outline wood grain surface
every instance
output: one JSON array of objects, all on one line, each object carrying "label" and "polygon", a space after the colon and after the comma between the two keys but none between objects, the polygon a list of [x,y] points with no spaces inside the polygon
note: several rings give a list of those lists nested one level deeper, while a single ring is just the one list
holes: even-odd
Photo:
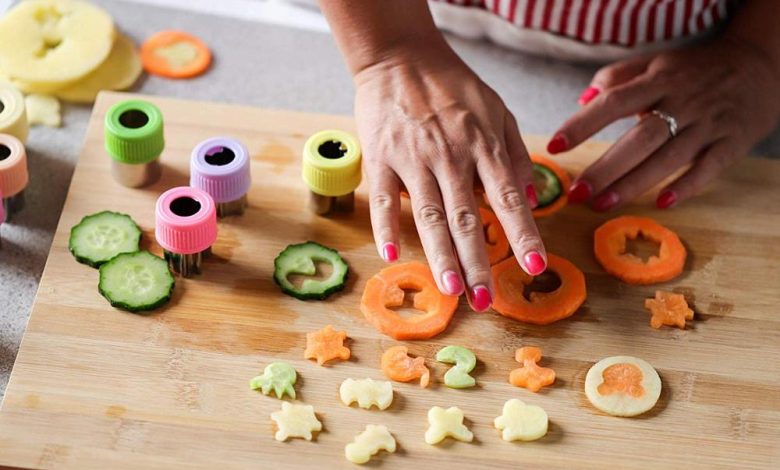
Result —
[{"label": "wood grain surface", "polygon": [[[398,441],[398,452],[380,455],[369,465],[390,468],[780,468],[780,162],[750,159],[729,170],[704,194],[677,209],[657,212],[645,200],[620,212],[647,215],[677,231],[690,252],[684,275],[662,287],[685,294],[695,305],[696,319],[687,329],[651,329],[642,300],[653,295],[656,286],[630,287],[606,275],[592,256],[592,231],[609,216],[575,206],[539,223],[548,251],[567,257],[586,273],[589,299],[573,317],[549,326],[527,326],[491,313],[475,314],[462,302],[448,330],[433,340],[407,343],[412,353],[428,357],[435,384],[429,388],[396,383],[393,406],[383,412],[343,406],[338,399],[338,387],[346,377],[383,379],[378,365],[381,352],[397,342],[374,331],[359,312],[359,299],[366,280],[384,266],[372,243],[364,183],[360,189],[354,214],[324,219],[305,210],[306,193],[299,176],[299,158],[306,137],[323,128],[355,129],[351,118],[145,97],[162,108],[166,129],[163,179],[150,188],[128,189],[113,183],[103,145],[103,114],[112,103],[133,96],[103,93],[97,103],[21,347],[0,412],[0,464],[14,467],[91,469],[250,468],[328,468],[353,466],[344,460],[344,446],[368,424],[386,424]],[[86,214],[106,209],[129,213],[144,230],[143,246],[160,253],[153,236],[154,202],[163,189],[188,183],[189,152],[200,140],[217,135],[234,136],[250,148],[254,182],[246,215],[220,221],[218,240],[201,276],[178,281],[172,303],[150,315],[135,315],[113,310],[97,292],[97,271],[75,262],[67,250],[68,230]],[[584,374],[596,360],[613,355],[635,355],[655,366],[664,382],[660,401],[650,413],[634,419],[609,417],[589,405],[583,391]],[[350,264],[353,273],[345,291],[324,302],[304,302],[282,295],[272,281],[273,258],[287,244],[312,239],[338,249]],[[248,382],[272,360],[289,361],[299,371],[298,399],[314,407],[325,428],[313,441],[275,442],[270,414],[280,408],[280,401],[249,389]],[[510,397],[543,407],[551,417],[549,435],[533,443],[504,443],[492,423]],[[324,368],[302,358],[306,333],[329,324],[348,331],[354,359]],[[556,384],[536,394],[508,385],[515,347],[537,345],[545,352],[541,365],[556,369]],[[431,447],[424,442],[427,410],[433,406],[460,406],[475,437],[474,443],[450,442]],[[446,344],[461,344],[477,352],[476,389],[451,390],[440,383],[447,366],[432,360],[437,350]],[[425,260],[405,201],[402,223],[402,260]],[[575,172],[602,153],[606,144],[590,143],[558,159]],[[545,139],[527,136],[529,149],[541,151]]]}]

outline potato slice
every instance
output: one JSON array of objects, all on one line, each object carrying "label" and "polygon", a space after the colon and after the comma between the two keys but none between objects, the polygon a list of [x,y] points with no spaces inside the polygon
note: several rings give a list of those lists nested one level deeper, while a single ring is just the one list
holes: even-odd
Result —
[{"label": "potato slice", "polygon": [[132,86],[143,71],[139,55],[133,42],[124,35],[118,34],[112,50],[105,62],[94,71],[76,83],[59,90],[55,93],[57,97],[66,101],[81,103],[89,103],[94,102],[98,93],[102,90],[123,90]]},{"label": "potato slice", "polygon": [[114,42],[114,26],[112,18],[102,9],[80,0],[30,0],[19,3],[0,20],[0,68],[22,91],[29,92],[51,91],[78,80],[96,69],[108,56]]},{"label": "potato slice", "polygon": [[26,112],[28,119],[30,125],[42,125],[50,127],[61,127],[61,121],[60,103],[54,96],[31,94],[25,97]]},{"label": "potato slice", "polygon": [[662,386],[660,378],[654,368],[644,360],[629,356],[614,356],[603,359],[592,366],[586,375],[585,384],[585,393],[591,403],[598,409],[611,415],[627,417],[639,415],[653,408],[658,400]]}]

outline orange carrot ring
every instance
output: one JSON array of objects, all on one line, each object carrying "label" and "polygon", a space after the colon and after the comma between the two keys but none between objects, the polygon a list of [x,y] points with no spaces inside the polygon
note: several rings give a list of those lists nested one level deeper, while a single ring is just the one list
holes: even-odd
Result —
[{"label": "orange carrot ring", "polygon": [[503,229],[495,214],[490,210],[480,206],[479,210],[485,236],[488,256],[490,265],[494,265],[509,256],[510,252],[510,247],[509,242]]},{"label": "orange carrot ring", "polygon": [[[622,216],[606,222],[595,231],[594,238],[594,250],[596,258],[605,270],[613,276],[629,284],[650,284],[667,281],[676,277],[682,272],[686,257],[686,250],[678,236],[672,231],[649,218],[633,216]],[[630,253],[626,253],[626,239],[636,239],[640,234],[645,238],[660,244],[658,256],[652,256],[645,262]]]},{"label": "orange carrot ring", "polygon": [[[360,308],[367,320],[381,332],[398,340],[428,339],[437,335],[447,328],[458,305],[458,297],[448,296],[440,293],[429,267],[421,262],[407,262],[385,268],[368,280],[362,296]],[[403,318],[396,312],[388,308],[402,306],[405,294],[403,289],[412,289],[418,291],[414,297],[414,308],[427,313]]]},{"label": "orange carrot ring", "polygon": [[[140,50],[141,60],[144,68],[148,73],[169,78],[190,78],[201,74],[207,70],[212,60],[212,55],[206,44],[196,37],[182,31],[161,31],[148,38],[142,45]],[[182,65],[172,64],[168,57],[160,53],[160,51],[182,44],[193,49],[196,55],[193,59]]]},{"label": "orange carrot ring", "polygon": [[558,256],[548,253],[548,271],[552,271],[559,277],[561,284],[556,290],[547,293],[537,292],[530,292],[530,301],[524,297],[524,291],[527,285],[531,284],[534,278],[523,271],[514,257],[509,258],[492,267],[493,280],[496,291],[493,308],[502,315],[520,321],[540,325],[544,325],[558,321],[571,316],[579,308],[586,298],[586,287],[584,275],[577,267],[567,260]]},{"label": "orange carrot ring", "polygon": [[549,216],[559,211],[567,205],[568,201],[568,191],[571,184],[571,179],[568,173],[556,163],[550,160],[540,156],[531,154],[530,158],[532,162],[548,168],[556,175],[559,180],[561,187],[561,193],[557,199],[552,203],[544,207],[538,208],[532,211],[534,217],[539,218]]},{"label": "orange carrot ring", "polygon": [[423,357],[417,357],[413,358],[408,355],[408,348],[405,346],[394,346],[384,352],[381,359],[381,368],[385,375],[392,380],[403,382],[409,382],[419,378],[421,387],[426,387],[430,379],[430,371],[425,365],[425,361]]}]

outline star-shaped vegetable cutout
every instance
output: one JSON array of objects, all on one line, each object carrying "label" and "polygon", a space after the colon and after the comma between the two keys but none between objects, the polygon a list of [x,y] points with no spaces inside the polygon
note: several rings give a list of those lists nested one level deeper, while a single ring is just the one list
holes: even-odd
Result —
[{"label": "star-shaped vegetable cutout", "polygon": [[368,409],[375,406],[382,411],[391,405],[393,398],[393,388],[391,382],[387,381],[376,381],[369,378],[357,380],[348,377],[341,385],[339,390],[341,401],[348,406],[357,401],[360,408]]},{"label": "star-shaped vegetable cutout", "polygon": [[286,394],[295,399],[297,395],[293,386],[296,382],[297,376],[295,369],[287,363],[280,362],[276,362],[267,365],[264,370],[263,375],[253,378],[250,383],[250,387],[255,390],[260,389],[263,394],[268,395],[273,391],[277,398],[281,399]]},{"label": "star-shaped vegetable cutout", "polygon": [[385,426],[381,425],[373,425],[369,424],[364,431],[355,438],[354,442],[347,444],[345,448],[345,457],[351,462],[361,464],[368,462],[373,455],[377,454],[381,449],[391,453],[396,451],[396,441]]},{"label": "star-shaped vegetable cutout", "polygon": [[655,292],[655,299],[645,299],[645,308],[649,310],[652,316],[650,322],[651,327],[658,329],[663,325],[674,326],[685,330],[685,320],[692,320],[694,316],[694,312],[689,307],[684,295],[660,290]]},{"label": "star-shaped vegetable cutout", "polygon": [[540,407],[526,404],[518,399],[511,399],[504,403],[502,415],[494,419],[494,425],[497,429],[502,431],[502,439],[509,441],[519,440],[524,441],[530,441],[538,439],[542,437],[547,433],[548,427],[548,417],[545,411]]},{"label": "star-shaped vegetable cutout", "polygon": [[322,429],[322,423],[317,419],[312,405],[294,404],[287,402],[282,402],[282,409],[271,414],[271,418],[276,422],[278,429],[275,435],[275,439],[279,441],[284,441],[291,437],[296,437],[305,439],[310,441],[312,438],[312,433]]},{"label": "star-shaped vegetable cutout", "polygon": [[429,427],[425,434],[425,442],[431,445],[437,444],[447,437],[451,437],[460,441],[469,442],[473,441],[473,433],[463,424],[464,416],[463,412],[457,407],[452,407],[445,409],[435,406],[428,411],[428,417]]},{"label": "star-shaped vegetable cutout", "polygon": [[351,350],[344,345],[347,335],[345,331],[335,331],[331,325],[327,325],[324,329],[311,333],[307,333],[307,346],[304,352],[305,359],[316,359],[318,364],[322,365],[331,360],[337,359],[348,360],[351,355]]}]

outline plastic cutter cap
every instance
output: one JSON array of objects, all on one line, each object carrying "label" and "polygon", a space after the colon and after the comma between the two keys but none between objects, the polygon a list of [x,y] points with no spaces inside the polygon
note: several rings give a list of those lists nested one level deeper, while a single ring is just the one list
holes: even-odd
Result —
[{"label": "plastic cutter cap", "polygon": [[361,150],[357,139],[349,133],[338,130],[325,130],[312,135],[304,145],[302,177],[305,182],[313,192],[323,196],[337,197],[351,193],[359,186],[361,179]]},{"label": "plastic cutter cap", "polygon": [[143,164],[157,159],[164,149],[163,118],[159,109],[151,103],[140,100],[128,100],[113,105],[105,115],[104,130],[105,148],[112,159],[118,162],[128,164]]},{"label": "plastic cutter cap", "polygon": [[29,126],[26,113],[26,108],[23,96],[16,88],[9,84],[0,82],[0,134],[9,134],[14,136],[22,142],[25,143],[29,130]]},{"label": "plastic cutter cap", "polygon": [[6,214],[5,213],[5,207],[3,203],[2,204],[3,194],[1,188],[0,190],[0,225],[4,223]]},{"label": "plastic cutter cap", "polygon": [[214,137],[206,140],[197,145],[192,152],[190,167],[190,185],[210,194],[216,203],[223,203],[237,200],[246,194],[251,186],[250,164],[249,153],[245,146],[236,140],[223,137]]},{"label": "plastic cutter cap", "polygon": [[164,192],[158,199],[156,205],[156,218],[155,235],[158,243],[167,251],[179,254],[194,254],[207,250],[217,239],[217,224],[215,203],[209,194],[199,189],[190,187],[177,187]]},{"label": "plastic cutter cap", "polygon": [[27,157],[25,149],[23,145],[19,139],[9,134],[0,134],[0,189],[6,198],[14,196],[19,193],[27,186],[29,178],[27,164]]}]

